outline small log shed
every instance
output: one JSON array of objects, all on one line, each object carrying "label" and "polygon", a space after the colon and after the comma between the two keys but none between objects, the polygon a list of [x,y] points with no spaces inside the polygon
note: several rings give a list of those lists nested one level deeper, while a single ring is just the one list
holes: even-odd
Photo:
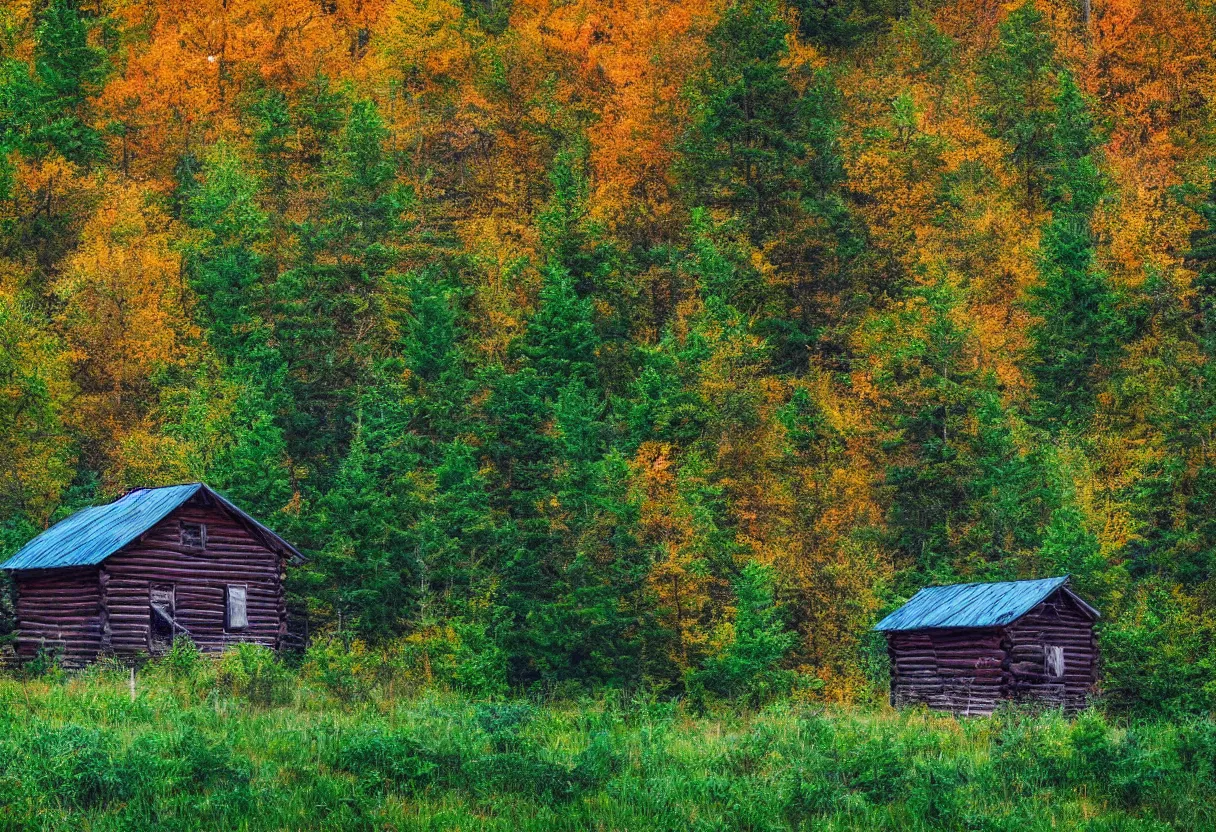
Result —
[{"label": "small log shed", "polygon": [[891,663],[891,702],[894,707],[918,703],[964,715],[989,715],[1002,700],[1038,701],[1073,712],[1084,708],[1096,682],[1097,652],[1093,627],[1100,614],[1068,587],[1068,576],[1050,579],[941,586],[922,589],[902,607],[883,619],[874,627],[885,634]]},{"label": "small log shed", "polygon": [[202,651],[218,651],[235,642],[253,642],[278,650],[288,630],[284,586],[286,564],[303,560],[297,549],[207,485],[191,484],[132,490],[111,504],[82,509],[36,537],[0,567],[10,571],[16,588],[17,657],[32,658],[40,649],[57,654],[65,666],[79,667],[105,654],[131,658],[165,653],[176,636],[189,636]]}]

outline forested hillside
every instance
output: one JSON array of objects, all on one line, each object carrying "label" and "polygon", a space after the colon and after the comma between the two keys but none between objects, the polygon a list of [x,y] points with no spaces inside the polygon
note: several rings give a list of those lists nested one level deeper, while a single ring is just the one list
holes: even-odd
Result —
[{"label": "forested hillside", "polygon": [[1100,609],[1105,694],[1120,707],[1204,711],[1216,707],[1216,219],[1215,8],[1205,0],[1041,0],[1037,2],[837,0],[4,0],[0,35],[0,555],[72,511],[140,485],[206,480],[310,553],[291,586],[313,634],[339,633],[352,650],[386,645],[427,677],[476,692],[614,686],[754,697],[791,685],[835,702],[874,696],[884,651],[866,633],[877,617],[926,583],[1072,574],[1075,588]]}]

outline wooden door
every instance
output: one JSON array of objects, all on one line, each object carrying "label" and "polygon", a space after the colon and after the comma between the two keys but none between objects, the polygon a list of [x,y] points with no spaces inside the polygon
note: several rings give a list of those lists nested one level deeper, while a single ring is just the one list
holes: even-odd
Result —
[{"label": "wooden door", "polygon": [[176,627],[175,618],[175,594],[173,584],[151,585],[149,590],[150,608],[149,655],[162,655],[171,647]]}]

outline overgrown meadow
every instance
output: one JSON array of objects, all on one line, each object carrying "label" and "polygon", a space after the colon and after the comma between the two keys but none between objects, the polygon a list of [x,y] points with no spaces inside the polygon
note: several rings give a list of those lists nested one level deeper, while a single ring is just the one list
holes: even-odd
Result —
[{"label": "overgrown meadow", "polygon": [[340,672],[313,657],[290,669],[259,648],[239,648],[215,662],[179,645],[170,656],[138,671],[133,698],[127,669],[102,665],[69,677],[52,670],[0,679],[0,830],[297,830],[473,829],[526,830],[1104,830],[1211,830],[1216,823],[1216,722],[1191,717],[1168,722],[1112,719],[1093,709],[1069,721],[1058,714],[1003,710],[991,718],[961,719],[917,710],[898,713],[881,707],[836,709],[789,697],[758,710],[613,694],[577,699],[481,699],[406,685],[404,680],[351,665]]}]

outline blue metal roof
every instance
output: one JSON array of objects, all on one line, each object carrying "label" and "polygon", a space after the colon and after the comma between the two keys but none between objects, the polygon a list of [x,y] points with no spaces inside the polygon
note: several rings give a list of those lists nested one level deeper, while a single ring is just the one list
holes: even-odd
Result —
[{"label": "blue metal roof", "polygon": [[301,558],[298,550],[204,484],[192,483],[167,487],[134,489],[111,504],[86,508],[61,521],[33,539],[0,567],[7,570],[43,569],[96,565],[133,541],[201,490],[206,492],[295,557]]},{"label": "blue metal roof", "polygon": [[[884,618],[874,628],[879,631],[897,631],[939,628],[975,628],[1004,626],[1023,616],[1055,591],[1067,584],[1068,576],[1047,579],[1005,582],[960,584],[922,589],[902,607]],[[1096,618],[1098,613],[1068,590],[1064,590]]]}]

